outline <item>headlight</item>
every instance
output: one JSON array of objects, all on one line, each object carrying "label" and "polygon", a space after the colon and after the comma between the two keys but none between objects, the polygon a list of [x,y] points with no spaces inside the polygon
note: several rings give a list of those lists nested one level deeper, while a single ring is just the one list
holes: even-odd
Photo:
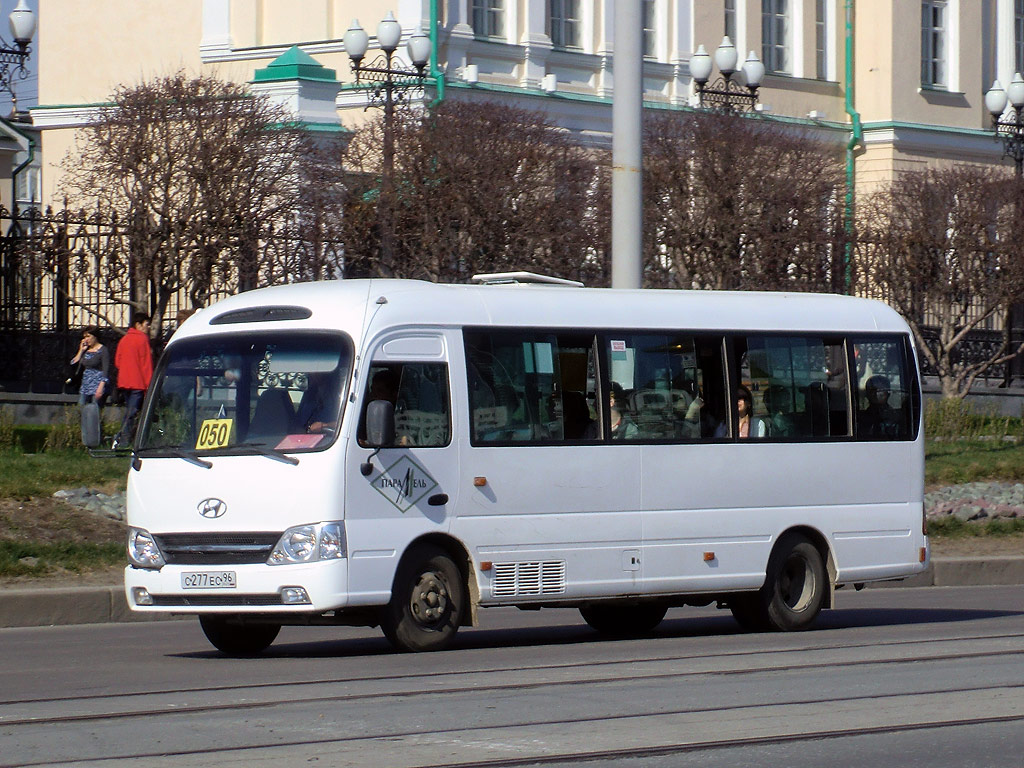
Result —
[{"label": "headlight", "polygon": [[127,552],[130,562],[137,567],[149,569],[161,569],[165,564],[165,560],[153,536],[147,530],[136,528],[130,528],[128,533]]},{"label": "headlight", "polygon": [[267,561],[268,565],[303,563],[342,558],[346,556],[344,532],[341,522],[311,524],[290,528],[283,533]]}]

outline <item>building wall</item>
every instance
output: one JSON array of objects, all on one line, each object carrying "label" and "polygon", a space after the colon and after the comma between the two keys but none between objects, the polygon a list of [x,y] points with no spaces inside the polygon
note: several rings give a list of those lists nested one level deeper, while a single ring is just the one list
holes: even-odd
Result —
[{"label": "building wall", "polygon": [[[244,83],[294,43],[334,70],[343,85],[353,80],[341,38],[355,16],[370,34],[372,58],[376,23],[392,9],[408,35],[417,24],[428,25],[431,0],[302,0],[300,13],[292,0],[109,0],[99,15],[94,4],[73,0],[47,0],[40,9],[39,104],[32,117],[44,128],[44,192],[55,194],[59,160],[72,147],[74,126],[88,119],[89,105],[104,101],[116,86],[179,70],[209,72]],[[951,54],[949,85],[941,90],[921,86],[921,6],[917,0],[853,0],[855,45],[852,101],[866,127],[865,141],[856,154],[857,187],[863,191],[903,169],[956,158],[1002,166],[1001,147],[992,137],[982,95],[996,75],[1006,83],[1012,70],[1013,0],[948,0]],[[446,73],[449,98],[503,99],[547,112],[586,143],[609,144],[614,83],[614,10],[612,0],[581,0],[580,45],[572,49],[556,49],[548,35],[547,0],[505,0],[505,38],[487,39],[474,35],[470,0],[437,0],[442,16],[440,62]],[[789,72],[767,74],[759,97],[766,113],[796,120],[845,146],[852,125],[846,112],[844,41],[846,0],[826,1],[827,71],[817,72],[815,0],[789,0]],[[652,106],[686,110],[694,101],[688,58],[700,43],[712,54],[724,34],[724,0],[654,0],[655,47],[644,68],[645,100]],[[762,53],[762,0],[737,0],[736,40],[741,62],[749,52]],[[344,88],[336,101],[342,121],[353,127],[367,119],[365,94]],[[466,81],[474,67],[476,82]]]}]

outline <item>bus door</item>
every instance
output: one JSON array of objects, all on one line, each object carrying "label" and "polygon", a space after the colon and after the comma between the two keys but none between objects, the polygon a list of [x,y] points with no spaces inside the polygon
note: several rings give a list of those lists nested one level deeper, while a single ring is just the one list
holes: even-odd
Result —
[{"label": "bus door", "polygon": [[[395,568],[407,544],[423,533],[449,530],[449,517],[457,502],[459,469],[458,441],[453,438],[453,416],[448,356],[449,340],[440,332],[409,332],[385,338],[371,354],[368,370],[360,372],[357,402],[359,422],[356,441],[348,447],[346,523],[350,556],[350,590],[355,600],[377,601],[388,596]],[[374,457],[365,443],[365,415],[368,402],[384,399],[395,407],[395,437],[392,445],[382,448]]]}]

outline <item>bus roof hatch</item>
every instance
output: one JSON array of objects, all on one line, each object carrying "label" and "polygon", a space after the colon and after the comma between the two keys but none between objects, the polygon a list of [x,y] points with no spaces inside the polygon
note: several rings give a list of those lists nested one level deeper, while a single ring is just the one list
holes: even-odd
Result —
[{"label": "bus roof hatch", "polygon": [[584,287],[584,283],[577,281],[523,271],[515,271],[472,275],[471,282],[487,285],[521,284],[550,285],[569,287]]}]

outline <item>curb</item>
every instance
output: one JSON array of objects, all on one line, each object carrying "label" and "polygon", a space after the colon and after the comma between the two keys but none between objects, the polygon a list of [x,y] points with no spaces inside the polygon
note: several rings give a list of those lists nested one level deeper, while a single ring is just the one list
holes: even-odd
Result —
[{"label": "curb", "polygon": [[[122,585],[96,587],[0,589],[0,628],[170,620],[179,617],[173,614],[134,614],[129,610]],[[972,557],[933,559],[926,571],[905,580],[868,584],[872,588],[1024,585],[1024,556],[994,558]]]}]

